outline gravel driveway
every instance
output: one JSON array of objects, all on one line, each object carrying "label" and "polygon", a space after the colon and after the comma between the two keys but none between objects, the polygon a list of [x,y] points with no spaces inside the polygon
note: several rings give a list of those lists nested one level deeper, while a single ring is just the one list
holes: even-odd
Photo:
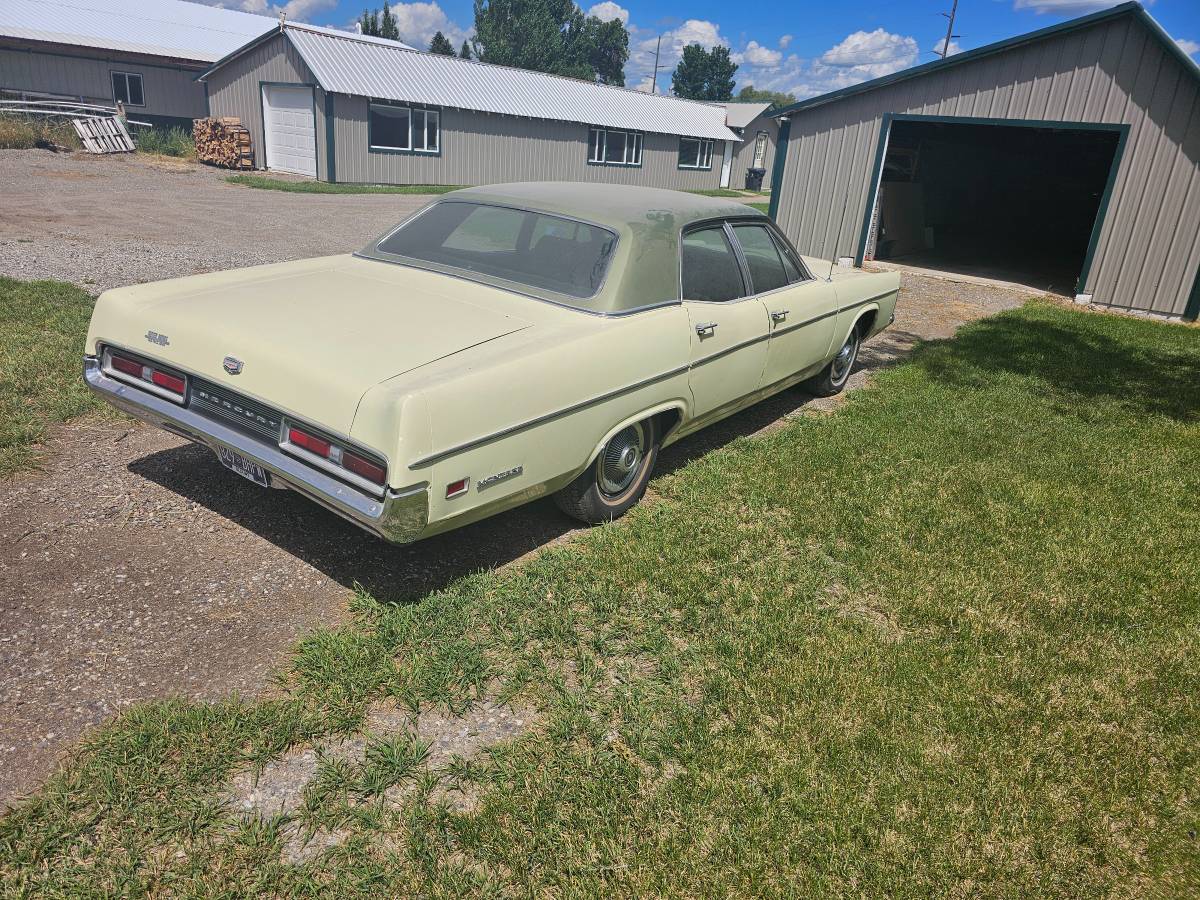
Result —
[{"label": "gravel driveway", "polygon": [[[86,728],[138,700],[175,695],[202,698],[262,692],[294,639],[315,626],[344,621],[355,582],[385,600],[411,601],[467,572],[508,564],[572,533],[577,526],[546,500],[408,548],[387,546],[289,492],[259,490],[225,472],[208,451],[132,422],[102,423],[89,419],[57,429],[47,449],[45,470],[0,482],[0,807],[34,788]],[[152,164],[136,158],[73,158],[36,151],[0,151],[0,179],[5,185],[0,215],[0,273],[26,278],[51,277],[100,288],[208,270],[354,249],[428,199],[403,195],[304,195],[228,186],[219,172],[195,166]],[[918,339],[950,336],[961,323],[1016,305],[1022,296],[995,288],[905,276],[896,325],[865,347],[852,387],[906,353]],[[789,417],[833,406],[790,390],[664,451],[659,464],[665,472],[737,437],[777,427]]]}]

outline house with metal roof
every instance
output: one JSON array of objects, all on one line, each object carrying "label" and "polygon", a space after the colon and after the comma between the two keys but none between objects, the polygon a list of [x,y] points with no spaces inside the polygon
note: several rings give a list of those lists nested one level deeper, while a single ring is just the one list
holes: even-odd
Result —
[{"label": "house with metal roof", "polygon": [[1014,282],[1127,311],[1194,320],[1200,313],[1200,68],[1136,2],[1125,4],[794,104],[772,114],[782,123],[773,171],[772,214],[802,252],[825,258],[841,257]]},{"label": "house with metal roof", "polygon": [[553,75],[420,52],[345,32],[286,23],[221,59],[203,74],[212,116],[237,116],[251,129],[259,167],[312,176],[325,181],[382,184],[475,184],[535,180],[597,181],[685,189],[715,188],[730,183],[735,153],[744,137],[728,125],[726,107]]},{"label": "house with metal roof", "polygon": [[770,173],[779,133],[779,120],[769,114],[773,106],[769,103],[752,103],[730,102],[724,104],[726,111],[726,124],[741,136],[741,142],[734,151],[730,185],[739,188],[747,185],[747,172],[754,168],[762,173]]},{"label": "house with metal roof", "polygon": [[208,115],[204,86],[195,79],[209,64],[277,25],[276,19],[180,0],[30,0],[4,0],[0,5],[0,95],[10,98],[70,100],[103,105],[125,104],[131,117],[164,125],[179,125],[191,129],[191,119]]}]

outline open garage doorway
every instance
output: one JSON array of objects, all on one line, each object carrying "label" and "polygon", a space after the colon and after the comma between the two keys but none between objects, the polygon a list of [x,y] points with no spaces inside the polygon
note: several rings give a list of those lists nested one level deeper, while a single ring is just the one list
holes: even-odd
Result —
[{"label": "open garage doorway", "polygon": [[865,257],[909,266],[1012,282],[1069,296],[1077,294],[1119,160],[1123,126],[1092,126],[1069,123],[1017,123],[898,115],[886,124],[887,140],[882,144],[874,215],[870,218]]}]

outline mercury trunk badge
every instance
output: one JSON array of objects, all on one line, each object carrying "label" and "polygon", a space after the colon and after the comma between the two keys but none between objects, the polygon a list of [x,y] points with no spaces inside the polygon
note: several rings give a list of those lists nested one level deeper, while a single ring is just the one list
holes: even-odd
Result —
[{"label": "mercury trunk badge", "polygon": [[243,370],[244,362],[232,356],[226,356],[223,361],[223,367],[228,374],[233,375],[239,374]]}]

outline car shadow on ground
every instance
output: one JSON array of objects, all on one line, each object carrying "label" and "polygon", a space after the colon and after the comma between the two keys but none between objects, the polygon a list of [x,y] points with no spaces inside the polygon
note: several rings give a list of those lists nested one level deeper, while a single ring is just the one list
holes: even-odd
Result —
[{"label": "car shadow on ground", "polygon": [[[198,445],[186,445],[154,453],[130,463],[130,470],[191,501],[203,506],[304,561],[347,588],[358,585],[382,602],[411,602],[468,574],[502,566],[582,529],[579,523],[560,512],[550,498],[541,499],[488,519],[411,545],[389,545],[293,492],[245,486],[219,464],[211,451]],[[656,478],[674,472],[692,461],[739,438],[752,435],[798,413],[814,401],[812,395],[793,387],[667,447],[659,457]],[[889,341],[865,345],[858,377],[901,360],[917,336],[889,331]]]}]

